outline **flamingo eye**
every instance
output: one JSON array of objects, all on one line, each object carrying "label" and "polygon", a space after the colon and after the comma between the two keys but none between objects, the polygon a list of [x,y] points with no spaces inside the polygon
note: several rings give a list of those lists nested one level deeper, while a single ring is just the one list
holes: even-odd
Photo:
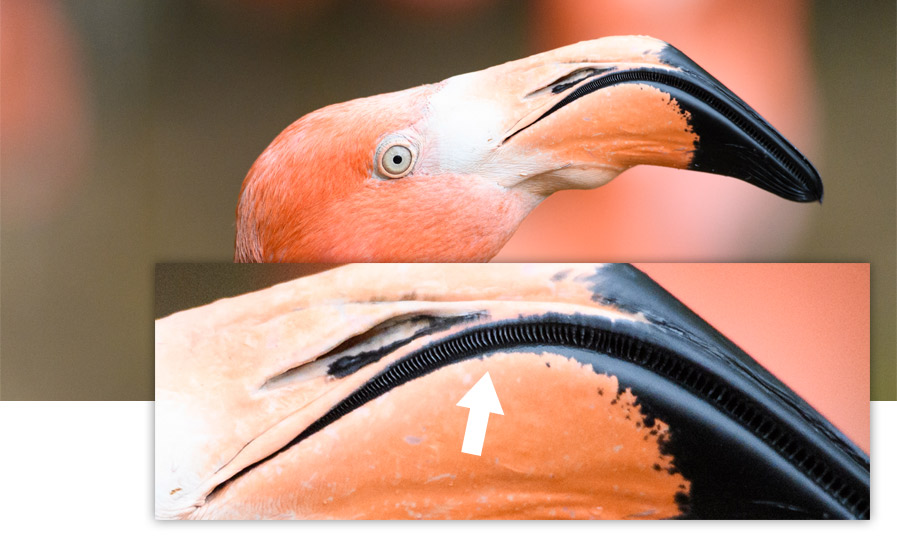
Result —
[{"label": "flamingo eye", "polygon": [[404,176],[409,173],[414,165],[416,158],[416,150],[408,141],[391,139],[381,144],[377,162],[379,173],[385,177],[392,178],[399,178]]}]

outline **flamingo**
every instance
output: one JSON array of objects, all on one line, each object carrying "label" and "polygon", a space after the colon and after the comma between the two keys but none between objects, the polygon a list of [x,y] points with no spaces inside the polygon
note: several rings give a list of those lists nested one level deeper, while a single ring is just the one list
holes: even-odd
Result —
[{"label": "flamingo", "polygon": [[747,104],[673,46],[650,37],[624,36],[582,42],[432,84],[332,105],[308,114],[286,128],[259,156],[244,179],[236,212],[236,262],[487,261],[501,249],[527,214],[552,193],[563,190],[599,188],[630,167],[644,164],[702,171],[739,178],[781,197],[798,202],[820,201],[823,193],[821,179],[811,163]]}]

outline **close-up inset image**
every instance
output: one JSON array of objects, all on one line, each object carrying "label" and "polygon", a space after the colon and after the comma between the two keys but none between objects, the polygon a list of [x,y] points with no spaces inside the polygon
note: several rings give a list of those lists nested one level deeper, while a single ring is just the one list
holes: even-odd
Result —
[{"label": "close-up inset image", "polygon": [[[784,383],[752,356],[752,346],[739,347],[636,267],[620,264],[371,264],[342,266],[161,317],[155,325],[155,515],[162,519],[853,519],[870,517],[869,456],[830,421],[856,427],[831,408],[824,416],[796,392],[806,385]],[[157,266],[157,307],[176,283],[179,265]],[[799,364],[825,377],[832,363],[810,356]],[[857,339],[820,338],[819,343],[857,342],[868,350],[868,323]],[[868,389],[844,387],[843,398],[868,398]],[[868,367],[868,361],[844,361],[836,365]],[[272,277],[270,265],[258,265],[258,275]],[[813,265],[822,275],[830,265]]]}]

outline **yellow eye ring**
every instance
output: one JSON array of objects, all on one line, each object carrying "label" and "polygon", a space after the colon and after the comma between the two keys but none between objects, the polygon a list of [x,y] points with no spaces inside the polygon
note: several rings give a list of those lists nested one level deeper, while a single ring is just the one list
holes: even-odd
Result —
[{"label": "yellow eye ring", "polygon": [[377,158],[377,169],[380,175],[387,178],[400,178],[405,176],[413,169],[417,156],[416,148],[409,142],[402,138],[387,138],[379,147]]}]

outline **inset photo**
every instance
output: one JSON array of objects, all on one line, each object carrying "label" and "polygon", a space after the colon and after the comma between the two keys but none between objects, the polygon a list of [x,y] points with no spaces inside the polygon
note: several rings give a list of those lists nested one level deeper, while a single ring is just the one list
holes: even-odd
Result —
[{"label": "inset photo", "polygon": [[869,519],[869,264],[491,264],[386,264],[316,265],[158,264],[156,268],[155,377],[155,517],[161,519]]}]

